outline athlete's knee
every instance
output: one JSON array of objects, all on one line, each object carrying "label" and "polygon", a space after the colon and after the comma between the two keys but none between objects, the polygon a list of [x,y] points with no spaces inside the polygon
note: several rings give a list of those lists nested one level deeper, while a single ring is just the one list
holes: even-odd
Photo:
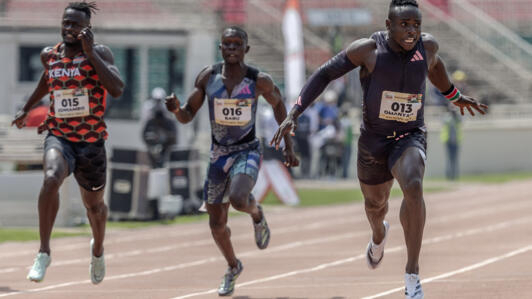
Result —
[{"label": "athlete's knee", "polygon": [[232,205],[235,209],[240,211],[244,210],[248,207],[249,199],[249,194],[246,192],[238,191],[234,191],[229,194],[229,199]]},{"label": "athlete's knee", "polygon": [[366,211],[371,213],[386,214],[388,210],[388,203],[387,198],[374,198],[372,199],[365,199],[365,209]]},{"label": "athlete's knee", "polygon": [[101,200],[96,202],[87,204],[87,209],[88,213],[98,215],[106,215],[107,213],[107,207],[103,200]]},{"label": "athlete's knee", "polygon": [[212,233],[214,235],[221,235],[225,233],[225,232],[228,228],[224,222],[220,221],[209,221],[209,225]]},{"label": "athlete's knee", "polygon": [[411,179],[407,179],[404,183],[402,187],[402,189],[406,197],[422,198],[423,187],[422,180],[421,178],[409,178]]},{"label": "athlete's knee", "polygon": [[45,171],[43,186],[46,190],[54,191],[52,190],[58,190],[62,183],[64,178],[63,177],[60,172],[54,169],[49,169]]}]

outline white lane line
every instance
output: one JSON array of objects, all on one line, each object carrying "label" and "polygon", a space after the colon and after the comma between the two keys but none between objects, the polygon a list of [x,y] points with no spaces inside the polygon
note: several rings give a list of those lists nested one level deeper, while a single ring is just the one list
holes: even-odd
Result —
[{"label": "white lane line", "polygon": [[[318,265],[314,267],[293,271],[272,276],[246,282],[235,285],[235,288],[271,281],[301,274],[313,272],[363,259],[365,258],[365,254],[361,254],[356,256]],[[436,243],[461,237],[473,235],[480,233],[491,232],[495,230],[509,227],[516,224],[531,222],[530,217],[526,217],[515,220],[499,223],[491,226],[480,228],[467,230],[467,231],[435,237],[422,242],[425,244]],[[204,295],[217,292],[217,288],[208,290],[184,295],[172,298],[173,299],[181,299]],[[388,254],[406,249],[406,246],[397,246],[385,249],[387,254]]]},{"label": "white lane line", "polygon": [[[441,242],[452,239],[502,229],[517,224],[532,222],[530,216],[518,219],[504,222],[489,226],[433,238],[425,240],[424,243],[434,243]],[[211,258],[159,268],[132,273],[119,275],[105,277],[105,281],[150,275],[158,273],[172,271],[185,268],[197,266],[218,261],[223,259],[221,256],[215,258]],[[349,233],[322,238],[317,238],[305,241],[298,241],[274,247],[263,253],[255,250],[242,253],[241,256],[250,256],[290,249],[301,246],[305,246],[315,244],[350,238],[360,234],[367,234],[362,232]],[[289,272],[239,284],[236,286],[243,286],[265,282],[299,274],[312,272],[354,261],[365,258],[364,254],[323,264],[310,268],[299,270]],[[90,280],[82,280],[47,286],[48,287],[12,292],[0,295],[0,297],[5,297],[28,293],[32,293],[70,286],[90,283]],[[203,292],[183,295],[187,297],[175,297],[178,298],[186,298],[216,292],[216,289]],[[397,252],[405,249],[405,246],[398,246],[386,249],[387,253]]]},{"label": "white lane line", "polygon": [[[421,280],[421,284],[426,284],[433,281],[441,279],[446,278],[459,274],[474,270],[488,265],[532,250],[532,245],[509,252],[505,254],[490,258],[480,262],[459,269]],[[390,290],[373,295],[361,298],[362,299],[372,299],[381,297],[401,291],[404,291],[404,287],[398,287]]]},{"label": "white lane line", "polygon": [[[134,277],[151,275],[156,273],[172,271],[180,269],[198,266],[216,261],[223,260],[223,257],[217,257],[213,258],[209,258],[200,260],[193,262],[184,263],[155,269],[132,273],[110,276],[105,277],[105,281],[121,279]],[[304,241],[298,241],[274,247],[268,249],[267,253],[281,251],[303,246],[307,246],[315,244],[332,242],[344,239],[348,239],[362,235],[367,235],[367,232],[358,232],[356,233],[347,233],[334,236],[317,238]],[[46,287],[8,293],[0,295],[0,297],[4,297],[21,294],[32,293],[70,286],[90,283],[90,280],[82,280],[47,286]],[[239,256],[251,256],[263,254],[264,252],[256,250],[241,253]]]},{"label": "white lane line", "polygon": [[[474,216],[483,215],[498,214],[504,211],[520,210],[530,205],[530,202],[525,202],[515,205],[509,205],[506,203],[500,206],[491,206],[481,209],[477,209],[463,213],[450,216],[444,216],[432,219],[431,224],[444,223],[461,219],[469,219]],[[212,238],[187,242],[183,242],[179,244],[173,245],[162,246],[140,250],[134,250],[125,252],[113,253],[106,254],[106,260],[136,256],[147,254],[151,254],[199,246],[211,245],[213,242]],[[276,235],[284,234],[294,232],[300,232],[303,230],[309,230],[320,229],[324,227],[330,227],[339,224],[345,225],[347,223],[351,225],[367,221],[361,217],[357,219],[350,218],[346,220],[342,218],[334,218],[334,220],[328,220],[318,221],[311,224],[300,227],[292,227],[280,228],[275,230]],[[87,258],[79,258],[70,260],[56,261],[50,267],[56,267],[77,264],[82,264],[87,262]],[[13,267],[3,271],[0,269],[0,275],[4,273],[10,273],[17,270],[30,269],[32,265],[20,267]],[[240,240],[249,238],[249,233],[232,236],[232,241]],[[370,235],[369,231],[364,230],[363,232],[358,232],[354,237]],[[298,247],[297,242],[293,242],[285,246]],[[274,249],[269,249],[270,252]]]},{"label": "white lane line", "polygon": [[[123,236],[113,237],[117,234],[110,235],[104,245],[121,244],[125,242],[155,239],[159,239],[162,235],[166,240],[170,237],[182,237],[196,235],[205,232],[206,228],[197,228],[173,231],[168,231],[163,234],[159,233],[153,233],[151,228],[147,228],[147,231],[140,234],[135,232],[127,236]],[[349,215],[351,219],[364,219],[366,218],[355,217],[364,211],[356,205],[348,205],[341,209],[329,211],[303,211],[295,215],[291,215],[291,219],[301,220],[322,217],[325,213],[329,218],[338,219],[345,215]],[[486,193],[488,194],[480,198],[483,200],[469,200],[461,203],[461,207],[474,206],[480,203],[486,205],[491,202],[500,202],[500,197],[496,196],[489,196],[496,193]],[[64,245],[54,248],[54,252],[69,251],[87,247],[87,242],[84,240],[72,244]],[[8,258],[25,255],[34,255],[36,251],[32,250],[16,250],[12,252],[6,252],[0,253],[0,259]],[[327,226],[333,224],[338,221],[323,221],[315,222],[310,225],[306,225],[305,229],[311,229],[318,228],[323,225]],[[283,233],[287,233],[301,230],[301,226],[294,225],[289,227],[275,229],[276,234]],[[429,203],[440,203],[436,200],[431,198],[440,196],[440,194],[435,194],[425,200]],[[446,207],[450,205],[455,209],[455,203],[446,200],[443,205],[438,205]],[[390,202],[390,207],[400,205],[401,200],[395,200]],[[468,189],[461,192],[473,192],[478,196],[478,189],[470,190]],[[476,209],[471,215],[481,214],[484,211]],[[236,218],[234,222],[245,223],[245,219]],[[167,246],[168,250],[176,249],[172,246]],[[203,241],[199,241],[197,245],[204,245]],[[282,214],[275,214],[271,216],[277,216],[282,217]],[[492,205],[489,210],[497,210]],[[447,221],[447,219],[441,219],[441,221]],[[506,201],[505,207],[509,205]],[[212,243],[211,239],[206,241]],[[523,204],[529,201],[518,204]],[[159,251],[166,251],[164,249]]]}]

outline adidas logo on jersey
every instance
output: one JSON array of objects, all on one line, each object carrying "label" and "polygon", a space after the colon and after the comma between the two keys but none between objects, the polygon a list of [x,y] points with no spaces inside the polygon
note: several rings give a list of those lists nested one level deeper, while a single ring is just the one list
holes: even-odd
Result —
[{"label": "adidas logo on jersey", "polygon": [[420,52],[418,51],[420,50],[417,50],[410,61],[412,62],[417,61],[423,61],[424,59]]}]

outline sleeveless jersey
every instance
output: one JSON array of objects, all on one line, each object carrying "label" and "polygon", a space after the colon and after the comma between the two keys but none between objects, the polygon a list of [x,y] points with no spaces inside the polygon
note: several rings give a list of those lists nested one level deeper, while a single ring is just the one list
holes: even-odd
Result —
[{"label": "sleeveless jersey", "polygon": [[105,111],[107,92],[101,83],[95,70],[85,55],[81,51],[73,59],[66,57],[61,57],[59,50],[61,42],[52,49],[47,61],[47,72],[50,97],[50,107],[48,115],[43,125],[53,135],[64,138],[72,142],[87,142],[91,143],[107,138],[108,135],[103,117]]},{"label": "sleeveless jersey", "polygon": [[206,92],[208,99],[209,111],[212,133],[212,140],[215,145],[228,146],[244,144],[256,140],[255,132],[256,112],[257,108],[256,87],[256,82],[259,71],[249,66],[247,68],[247,72],[243,80],[233,88],[232,93],[229,95],[223,82],[222,71],[222,62],[212,66],[212,72],[206,87]]},{"label": "sleeveless jersey", "polygon": [[370,37],[376,41],[377,51],[377,57],[374,71],[366,77],[360,79],[363,90],[363,121],[360,129],[381,135],[392,136],[396,133],[411,131],[424,126],[424,111],[426,79],[428,72],[425,50],[421,38],[413,49],[405,53],[398,53],[391,50],[387,41],[387,32],[382,31],[375,33]]}]

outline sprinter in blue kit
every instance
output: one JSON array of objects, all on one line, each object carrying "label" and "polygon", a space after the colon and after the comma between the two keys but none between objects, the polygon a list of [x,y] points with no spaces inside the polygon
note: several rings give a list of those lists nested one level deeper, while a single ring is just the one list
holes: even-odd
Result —
[{"label": "sprinter in blue kit", "polygon": [[[186,123],[192,120],[203,103],[206,95],[208,100],[212,141],[210,162],[204,187],[203,196],[209,216],[209,223],[214,240],[227,261],[228,267],[218,291],[219,296],[228,296],[233,293],[236,280],[243,268],[242,263],[236,257],[230,239],[230,230],[227,224],[229,203],[237,210],[250,214],[253,220],[256,244],[261,249],[266,249],[270,239],[270,232],[262,210],[250,193],[256,181],[261,159],[258,139],[255,134],[255,123],[258,97],[262,95],[272,107],[277,122],[281,123],[286,118],[286,110],[279,90],[269,75],[245,64],[244,57],[249,50],[247,33],[239,27],[229,27],[223,31],[220,47],[224,62],[204,68],[197,77],[194,88],[186,104],[181,107],[179,101],[174,94],[166,99],[167,109],[174,113],[179,122]],[[286,147],[284,151],[285,165],[296,167],[299,163],[293,151],[291,138],[284,138]]]},{"label": "sprinter in blue kit", "polygon": [[394,0],[390,3],[386,27],[387,31],[377,32],[370,37],[357,40],[314,72],[301,91],[299,99],[279,128],[270,144],[278,146],[284,136],[295,131],[298,116],[315,100],[330,82],[360,66],[360,79],[363,89],[363,118],[358,146],[358,176],[365,202],[365,209],[372,231],[372,236],[366,250],[366,259],[369,267],[374,270],[382,261],[389,224],[384,219],[388,209],[388,200],[394,177],[398,181],[404,196],[400,211],[400,219],[403,227],[408,257],[405,269],[405,298],[424,298],[419,277],[419,257],[425,220],[425,206],[422,186],[426,155],[426,132],[424,121],[425,89],[427,76],[449,101],[459,107],[462,114],[466,108],[472,116],[475,110],[483,115],[488,107],[465,95],[461,95],[450,80],[442,60],[438,54],[438,44],[431,34],[421,32],[421,13],[415,0]]}]

